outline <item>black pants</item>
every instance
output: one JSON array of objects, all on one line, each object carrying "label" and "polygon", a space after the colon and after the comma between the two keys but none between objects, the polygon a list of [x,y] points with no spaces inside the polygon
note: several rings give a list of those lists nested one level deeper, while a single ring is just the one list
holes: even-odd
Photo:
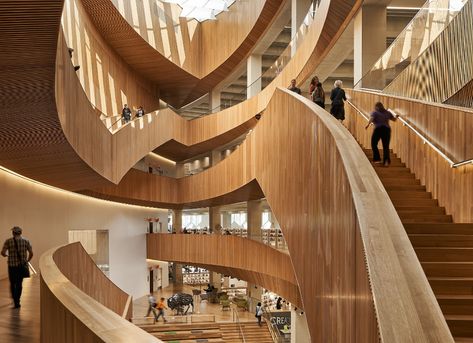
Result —
[{"label": "black pants", "polygon": [[384,126],[375,128],[372,135],[371,144],[373,152],[373,162],[381,161],[380,154],[377,146],[380,139],[381,139],[383,148],[383,163],[390,163],[390,157],[389,148],[391,132],[391,128]]},{"label": "black pants", "polygon": [[19,306],[20,304],[20,299],[22,292],[22,281],[23,283],[22,267],[8,267],[8,271],[10,284],[11,295],[13,299],[15,306]]}]

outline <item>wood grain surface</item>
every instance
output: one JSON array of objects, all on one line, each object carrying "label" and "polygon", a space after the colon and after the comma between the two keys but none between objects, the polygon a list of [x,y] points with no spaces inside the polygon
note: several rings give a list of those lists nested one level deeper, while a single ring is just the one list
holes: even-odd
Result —
[{"label": "wood grain surface", "polygon": [[302,307],[302,304],[296,280],[289,255],[256,241],[236,236],[217,235],[147,234],[147,258],[208,267],[210,270],[220,272],[225,271],[224,275],[229,275],[240,278],[253,284],[262,286],[282,296],[298,307]]},{"label": "wood grain surface", "polygon": [[[132,342],[161,342],[161,341],[132,324],[113,310],[114,302],[122,297],[122,293],[103,274],[96,266],[90,267],[93,262],[80,245],[80,243],[75,243],[52,249],[42,255],[40,259],[41,281],[40,287],[41,315],[41,342]],[[63,274],[65,273],[72,277],[75,281],[69,279]]]},{"label": "wood grain surface", "polygon": [[[453,217],[455,222],[473,222],[473,209],[471,205],[473,200],[473,168],[471,164],[458,168],[452,169],[448,162],[409,129],[401,124],[397,123],[392,126],[391,147],[406,164],[416,175],[427,189]],[[382,94],[358,91],[348,91],[355,106],[369,114],[377,101],[383,102],[387,108],[391,108],[398,114],[402,115],[445,153],[453,159],[458,161],[473,158],[473,111],[469,109],[425,102]],[[356,138],[365,146],[369,146],[371,132],[364,129],[366,121],[349,106],[347,106],[347,126]]]},{"label": "wood grain surface", "polygon": [[[259,185],[283,230],[307,315],[313,342],[336,341],[340,342],[363,341],[375,341],[379,338],[384,342],[449,342],[451,336],[443,316],[392,203],[373,169],[350,133],[330,115],[306,99],[282,89],[278,89],[255,129],[233,154],[213,167],[199,174],[177,180],[143,173],[131,183],[123,183],[97,192],[121,197],[172,201],[178,203],[202,205],[206,199],[211,199],[253,182]],[[148,188],[155,182],[163,187]],[[363,321],[355,313],[363,313]]]}]

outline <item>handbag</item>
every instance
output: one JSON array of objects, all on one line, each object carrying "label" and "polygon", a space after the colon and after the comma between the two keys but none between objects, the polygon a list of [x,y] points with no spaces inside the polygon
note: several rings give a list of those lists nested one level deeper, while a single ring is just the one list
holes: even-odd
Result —
[{"label": "handbag", "polygon": [[[29,266],[27,261],[22,261],[20,265],[20,274],[22,278],[30,278],[30,273]],[[21,257],[19,253],[18,243],[16,239],[14,238],[15,249],[18,257],[21,262]]]}]

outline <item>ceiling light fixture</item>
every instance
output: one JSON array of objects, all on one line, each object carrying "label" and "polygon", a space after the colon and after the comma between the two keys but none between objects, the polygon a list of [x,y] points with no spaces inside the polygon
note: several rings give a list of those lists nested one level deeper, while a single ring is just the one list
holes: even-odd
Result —
[{"label": "ceiling light fixture", "polygon": [[180,15],[180,17],[195,19],[200,22],[207,20],[215,20],[217,15],[224,11],[228,11],[228,9],[236,0],[161,0],[162,2],[167,3],[172,3],[176,4],[182,8]]}]

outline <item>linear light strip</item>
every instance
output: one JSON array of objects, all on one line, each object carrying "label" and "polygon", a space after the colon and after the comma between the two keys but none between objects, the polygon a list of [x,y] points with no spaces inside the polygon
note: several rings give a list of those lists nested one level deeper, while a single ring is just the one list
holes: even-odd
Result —
[{"label": "linear light strip", "polygon": [[[427,144],[446,160],[449,164],[451,168],[457,168],[469,164],[473,164],[473,159],[464,160],[459,162],[455,162],[452,160],[444,153],[434,144],[417,130],[408,122],[400,116],[398,116],[399,120],[419,137],[423,140],[424,144]],[[351,101],[347,100],[347,101],[357,112],[363,116],[366,121],[369,121],[369,117],[362,111],[355,106]],[[395,111],[391,109],[387,109],[391,112],[396,115]]]},{"label": "linear light strip", "polygon": [[105,199],[102,199],[70,191],[57,187],[47,184],[41,182],[27,177],[23,175],[17,173],[5,167],[0,165],[0,171],[3,171],[9,174],[27,181],[49,189],[55,191],[61,192],[71,196],[75,196],[80,198],[84,198],[88,200],[109,203],[121,206],[136,208],[149,210],[150,209],[157,210],[161,210],[161,208],[144,206],[124,203],[114,201]]}]

